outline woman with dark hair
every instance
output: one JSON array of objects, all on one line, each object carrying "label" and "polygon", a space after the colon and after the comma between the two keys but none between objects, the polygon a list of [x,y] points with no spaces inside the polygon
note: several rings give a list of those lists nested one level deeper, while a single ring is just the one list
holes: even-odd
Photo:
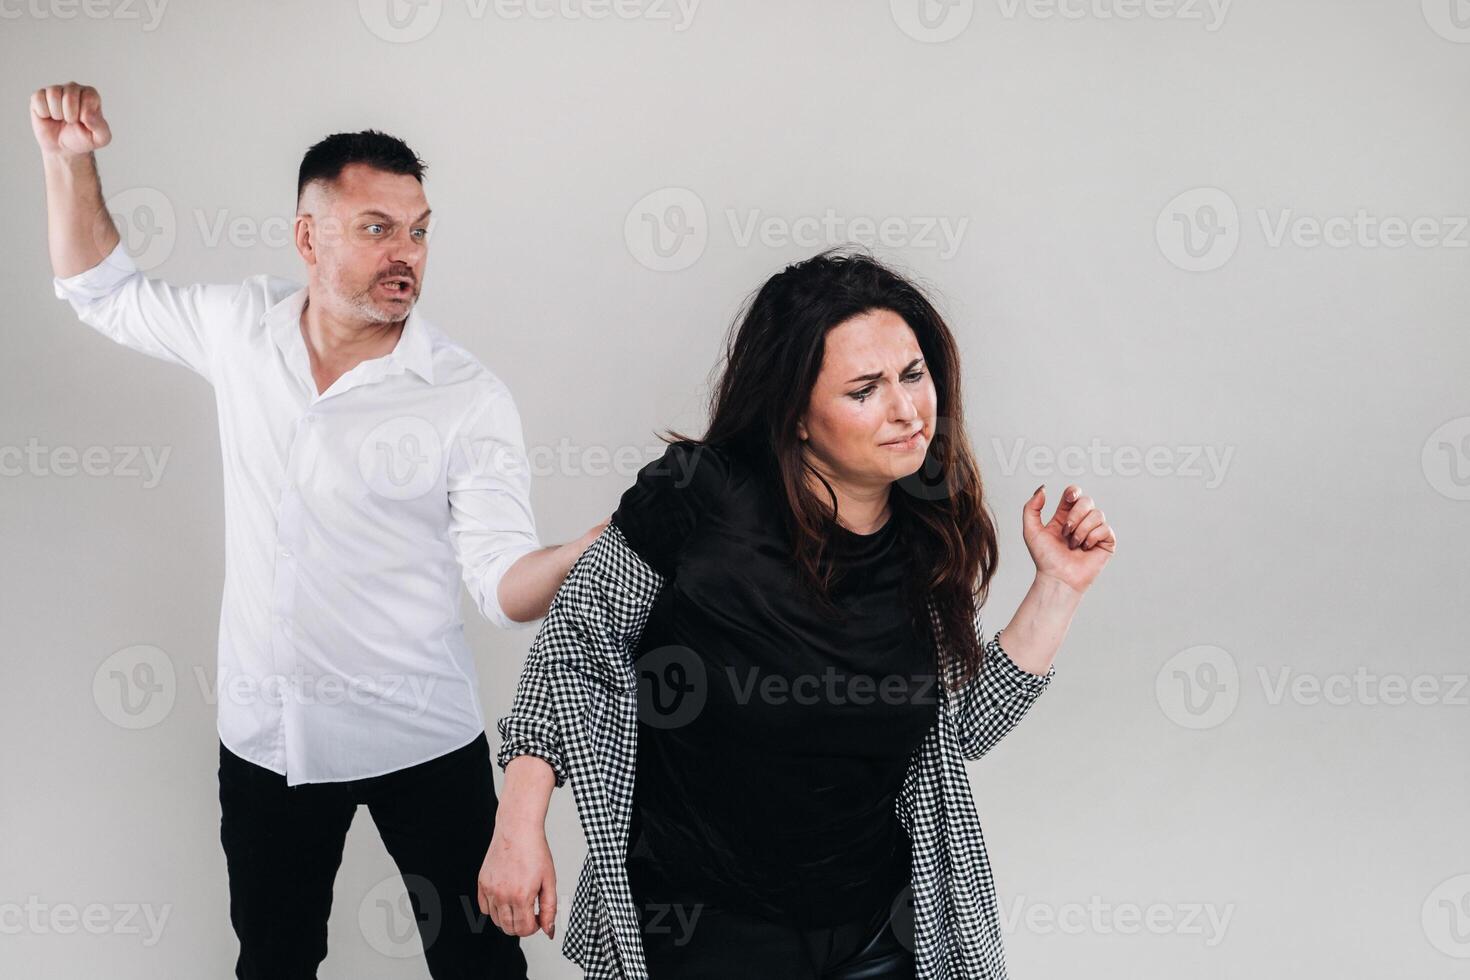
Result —
[{"label": "woman with dark hair", "polygon": [[830,250],[773,276],[754,296],[729,344],[708,430],[700,440],[669,432],[664,457],[643,467],[602,533],[571,569],[532,645],[510,714],[498,722],[506,787],[480,881],[481,910],[510,935],[554,934],[557,886],[543,825],[552,788],[571,781],[588,846],[563,951],[593,978],[844,978],[1004,978],[1005,970],[993,882],[963,761],[981,757],[1018,722],[1054,676],[1053,661],[1082,595],[1115,550],[1117,538],[1092,500],[1068,486],[1052,519],[1043,525],[1044,486],[1022,508],[1023,535],[1037,573],[1011,623],[986,642],[979,612],[998,562],[997,537],[963,423],[959,355],[948,325],[914,285],[869,256]]}]

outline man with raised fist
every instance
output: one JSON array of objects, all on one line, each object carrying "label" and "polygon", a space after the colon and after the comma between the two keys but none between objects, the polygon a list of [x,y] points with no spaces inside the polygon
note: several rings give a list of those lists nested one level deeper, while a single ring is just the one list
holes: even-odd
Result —
[{"label": "man with raised fist", "polygon": [[527,965],[516,938],[487,923],[477,908],[476,875],[491,838],[497,805],[473,661],[458,612],[461,577],[484,615],[503,628],[523,626],[545,614],[568,569],[604,525],[563,546],[540,547],[529,502],[530,477],[518,412],[505,384],[414,310],[425,272],[430,212],[423,189],[424,165],[403,141],[375,131],[328,136],[307,151],[299,169],[293,240],[305,264],[306,286],[262,274],[234,284],[177,286],[143,275],[124,248],[104,202],[94,154],[113,139],[97,89],[72,82],[35,91],[29,112],[44,164],[54,288],[87,324],[120,344],[190,369],[212,383],[216,397],[225,487],[226,569],[218,642],[219,793],[232,922],[240,942],[238,978],[312,978],[325,955],[333,882],[356,807],[365,804],[405,881],[433,978],[524,978]]}]

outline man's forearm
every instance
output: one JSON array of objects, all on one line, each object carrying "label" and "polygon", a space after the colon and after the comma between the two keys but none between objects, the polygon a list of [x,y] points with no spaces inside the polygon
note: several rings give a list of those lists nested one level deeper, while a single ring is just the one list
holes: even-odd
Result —
[{"label": "man's forearm", "polygon": [[49,249],[54,275],[66,278],[95,267],[114,249],[119,240],[119,234],[105,206],[94,154],[42,153],[47,198]]},{"label": "man's forearm", "polygon": [[502,577],[497,587],[497,598],[503,611],[513,620],[524,623],[545,616],[557,591],[578,558],[607,525],[605,521],[575,540],[566,544],[544,548],[524,555],[513,564]]}]

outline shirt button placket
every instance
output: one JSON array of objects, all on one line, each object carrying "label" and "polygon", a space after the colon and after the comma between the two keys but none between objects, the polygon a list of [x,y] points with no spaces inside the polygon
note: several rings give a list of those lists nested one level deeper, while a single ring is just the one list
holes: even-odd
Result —
[{"label": "shirt button placket", "polygon": [[310,441],[313,416],[307,413],[298,420],[288,457],[283,488],[278,509],[277,543],[271,612],[274,660],[277,672],[276,689],[283,701],[280,710],[281,737],[284,742],[290,712],[289,705],[296,700],[293,684],[298,678],[298,660],[294,640],[297,635],[293,621],[303,514],[303,505],[299,487],[302,458]]}]

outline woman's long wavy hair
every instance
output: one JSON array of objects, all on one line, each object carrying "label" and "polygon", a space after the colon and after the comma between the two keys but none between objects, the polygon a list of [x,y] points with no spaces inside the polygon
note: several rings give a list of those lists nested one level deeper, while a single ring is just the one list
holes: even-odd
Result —
[{"label": "woman's long wavy hair", "polygon": [[[942,632],[935,639],[942,675],[957,686],[978,674],[982,653],[975,622],[998,564],[997,538],[978,468],[967,439],[961,395],[960,362],[954,337],[941,315],[913,283],[865,253],[838,247],[791,265],[767,281],[746,304],[727,339],[712,398],[709,428],[699,440],[669,430],[661,439],[734,449],[777,484],[801,578],[821,607],[836,612],[829,590],[842,571],[825,559],[832,547],[837,501],[831,485],[806,462],[796,423],[805,410],[821,368],[827,332],[845,321],[869,311],[891,310],[914,331],[937,391],[935,430],[920,470],[896,482],[890,498],[891,520],[906,519],[909,569],[907,602],[916,625],[933,635],[925,604],[932,597]],[[826,487],[825,499],[811,491],[808,470]]]}]

